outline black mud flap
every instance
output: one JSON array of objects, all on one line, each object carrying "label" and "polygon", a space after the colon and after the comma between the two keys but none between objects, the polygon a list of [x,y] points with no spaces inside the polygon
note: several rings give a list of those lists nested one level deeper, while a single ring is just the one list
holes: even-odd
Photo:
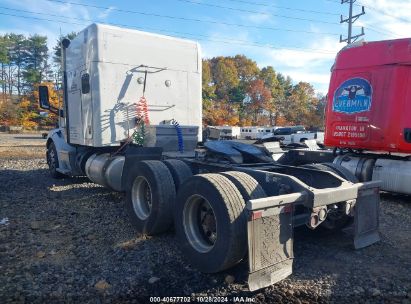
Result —
[{"label": "black mud flap", "polygon": [[379,190],[380,182],[368,182],[359,188],[357,200],[354,209],[354,248],[359,249],[368,246],[380,241],[379,228],[379,211],[380,195]]},{"label": "black mud flap", "polygon": [[[292,274],[293,254],[293,204],[286,200],[282,201],[277,199],[280,197],[263,198],[263,199],[252,200],[246,205],[249,211],[248,230],[249,271],[248,285],[250,291],[252,291],[269,286],[287,277]],[[261,209],[256,206],[261,202],[265,205],[272,205]]]}]

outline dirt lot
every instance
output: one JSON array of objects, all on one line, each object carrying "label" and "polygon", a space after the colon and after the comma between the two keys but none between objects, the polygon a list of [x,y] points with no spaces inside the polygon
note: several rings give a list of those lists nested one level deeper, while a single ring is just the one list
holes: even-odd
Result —
[{"label": "dirt lot", "polygon": [[150,301],[149,296],[220,296],[232,303],[235,296],[249,297],[254,303],[365,303],[411,303],[411,197],[383,194],[381,203],[380,224],[382,242],[356,252],[352,247],[351,237],[343,233],[333,234],[323,234],[303,229],[296,231],[294,273],[287,279],[275,285],[253,293],[246,291],[245,263],[223,273],[212,275],[201,274],[186,263],[179,252],[172,232],[154,238],[139,236],[129,222],[125,212],[123,196],[109,191],[82,178],[55,180],[49,177],[45,160],[44,140],[38,135],[16,136],[0,134],[0,303],[24,302],[88,302],[92,303],[119,302],[143,303]]},{"label": "dirt lot", "polygon": [[46,140],[42,138],[42,133],[22,134],[16,134],[0,133],[0,157],[3,158],[9,157],[14,158],[32,158],[36,157],[43,158],[46,150],[42,149],[45,145]]}]

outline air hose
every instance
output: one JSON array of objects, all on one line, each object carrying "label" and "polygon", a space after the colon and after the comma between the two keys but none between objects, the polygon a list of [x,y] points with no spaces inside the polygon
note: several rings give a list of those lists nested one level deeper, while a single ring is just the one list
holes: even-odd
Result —
[{"label": "air hose", "polygon": [[178,143],[178,148],[181,154],[182,153],[184,152],[184,143],[182,131],[181,127],[178,122],[174,119],[173,120],[172,118],[171,123],[175,128],[177,133]]}]

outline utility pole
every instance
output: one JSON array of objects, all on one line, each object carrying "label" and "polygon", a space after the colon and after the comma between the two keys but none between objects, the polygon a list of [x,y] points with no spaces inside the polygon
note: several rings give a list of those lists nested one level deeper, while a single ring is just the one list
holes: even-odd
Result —
[{"label": "utility pole", "polygon": [[360,37],[364,35],[364,29],[362,26],[361,33],[353,36],[352,33],[352,24],[361,16],[365,14],[364,6],[362,6],[362,12],[356,15],[353,15],[353,6],[356,1],[357,0],[341,0],[341,4],[349,3],[349,17],[345,19],[344,20],[342,14],[340,18],[340,23],[344,23],[347,22],[348,24],[348,34],[347,38],[343,39],[342,40],[342,35],[340,35],[340,43],[343,42],[347,42],[347,44],[350,44],[354,42]]}]

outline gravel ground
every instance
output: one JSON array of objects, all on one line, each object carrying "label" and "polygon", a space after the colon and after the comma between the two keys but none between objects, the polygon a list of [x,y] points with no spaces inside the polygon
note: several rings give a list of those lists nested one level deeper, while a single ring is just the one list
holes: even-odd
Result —
[{"label": "gravel ground", "polygon": [[45,147],[46,139],[42,138],[42,134],[37,132],[38,133],[24,134],[16,134],[0,133],[0,157],[3,158],[9,157],[14,158],[18,157],[23,158],[44,157],[45,150],[41,148]]},{"label": "gravel ground", "polygon": [[294,274],[287,279],[268,288],[252,293],[247,291],[245,281],[247,268],[245,263],[225,272],[214,275],[203,274],[190,267],[181,256],[172,233],[154,237],[145,237],[137,234],[129,222],[125,212],[123,196],[91,183],[85,178],[54,180],[49,177],[45,160],[35,155],[44,155],[44,147],[19,148],[22,154],[16,156],[16,151],[0,154],[0,303],[88,302],[92,303],[121,302],[147,303],[150,296],[221,296],[231,301],[237,296],[249,297],[254,303],[403,303],[411,303],[411,197],[386,194],[382,196],[380,220],[381,242],[356,252],[352,247],[351,236],[341,233],[331,235],[299,229],[295,234],[295,247]]}]

